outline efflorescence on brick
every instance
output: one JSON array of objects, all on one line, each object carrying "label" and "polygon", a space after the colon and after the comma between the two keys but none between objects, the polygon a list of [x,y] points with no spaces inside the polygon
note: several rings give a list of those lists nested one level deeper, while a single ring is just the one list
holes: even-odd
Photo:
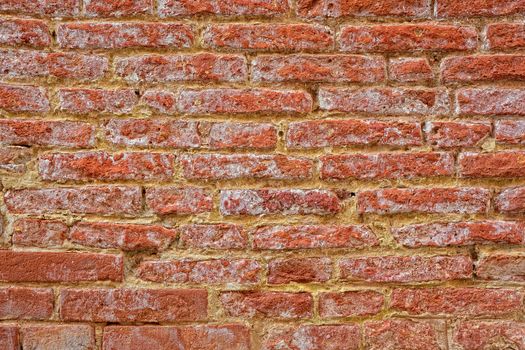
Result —
[{"label": "efflorescence on brick", "polygon": [[0,0],[0,349],[87,350],[181,349],[186,350],[525,350],[524,296],[525,266],[525,0],[82,0]]}]

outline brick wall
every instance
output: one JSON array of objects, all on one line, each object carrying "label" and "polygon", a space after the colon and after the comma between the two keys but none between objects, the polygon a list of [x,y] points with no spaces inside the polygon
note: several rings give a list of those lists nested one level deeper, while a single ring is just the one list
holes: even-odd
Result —
[{"label": "brick wall", "polygon": [[525,180],[525,0],[0,0],[0,233],[0,349],[79,350],[95,349],[274,350],[349,350],[354,349],[473,350],[525,349],[523,302],[525,275]]}]

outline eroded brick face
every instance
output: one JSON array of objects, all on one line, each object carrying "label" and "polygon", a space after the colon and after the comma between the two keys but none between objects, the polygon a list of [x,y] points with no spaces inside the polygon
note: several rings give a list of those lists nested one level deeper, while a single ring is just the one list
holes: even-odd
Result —
[{"label": "eroded brick face", "polygon": [[525,0],[0,0],[0,327],[0,350],[512,350],[525,349],[524,296],[525,258]]}]

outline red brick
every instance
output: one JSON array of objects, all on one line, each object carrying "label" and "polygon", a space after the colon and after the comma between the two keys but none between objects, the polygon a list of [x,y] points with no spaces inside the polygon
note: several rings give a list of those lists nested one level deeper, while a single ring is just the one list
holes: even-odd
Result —
[{"label": "red brick", "polygon": [[474,0],[470,2],[468,6],[463,6],[455,0],[438,0],[436,6],[437,16],[446,18],[457,17],[474,17],[485,16],[489,17],[498,16],[506,16],[516,14],[521,14],[525,13],[525,1],[521,0],[508,0],[504,1],[492,0]]},{"label": "red brick", "polygon": [[517,151],[501,151],[503,152],[485,153],[461,153],[458,158],[460,175],[463,177],[477,178],[492,177],[521,177],[525,176],[525,152]]},{"label": "red brick", "polygon": [[80,13],[81,4],[81,0],[41,0],[37,1],[33,0],[3,0],[0,4],[0,12],[17,13],[27,15],[33,15],[57,17],[69,17],[77,15]]},{"label": "red brick", "polygon": [[260,113],[306,113],[312,111],[312,97],[307,92],[299,90],[281,90],[259,89],[216,89],[198,90],[186,89],[181,91],[177,104],[179,111],[185,113],[192,115],[198,114],[227,113],[237,114]]},{"label": "red brick", "polygon": [[7,144],[29,146],[35,145],[40,146],[73,147],[77,148],[94,146],[95,140],[95,128],[88,123],[69,121],[37,120],[17,119],[0,119],[0,143]]},{"label": "red brick", "polygon": [[8,282],[70,282],[107,280],[114,281],[121,281],[123,278],[123,261],[121,256],[116,255],[84,253],[62,252],[20,252],[0,250],[0,260],[4,268],[0,273],[0,280]]},{"label": "red brick", "polygon": [[253,81],[296,82],[353,82],[366,83],[379,82],[385,80],[385,59],[378,57],[371,57],[351,55],[301,55],[279,56],[259,56],[252,61],[252,71],[251,75]]},{"label": "red brick", "polygon": [[519,255],[502,254],[492,253],[494,254],[483,256],[477,260],[476,267],[476,275],[478,278],[490,280],[515,281],[521,282],[525,281],[525,256]]},{"label": "red brick", "polygon": [[220,301],[225,312],[228,316],[247,318],[267,318],[290,319],[302,319],[312,317],[313,301],[311,294],[304,292],[295,293],[291,292],[251,291],[234,291],[232,292],[222,292],[220,295]]},{"label": "red brick", "polygon": [[294,282],[299,283],[322,282],[326,282],[331,278],[332,272],[332,261],[328,258],[317,258],[279,258],[269,261],[267,277],[269,284],[284,284]]},{"label": "red brick", "polygon": [[13,244],[22,246],[43,247],[53,248],[62,246],[67,236],[69,229],[67,225],[63,222],[58,220],[48,220],[27,218],[23,218],[15,221],[13,225],[13,233],[12,238]]},{"label": "red brick", "polygon": [[384,303],[384,296],[380,293],[373,291],[362,290],[360,291],[330,292],[321,293],[319,296],[319,315],[325,318],[365,316],[375,315],[381,311]]},{"label": "red brick", "polygon": [[426,123],[424,129],[426,133],[426,138],[430,145],[442,148],[476,147],[480,147],[485,140],[490,136],[492,127],[490,121],[476,121],[470,122],[456,121],[433,121]]},{"label": "red brick", "polygon": [[0,72],[4,77],[11,78],[52,77],[68,79],[91,80],[96,80],[102,77],[108,69],[108,58],[94,55],[84,55],[72,53],[51,53],[28,50],[0,50],[0,55],[4,58],[0,63]]},{"label": "red brick", "polygon": [[378,52],[408,52],[431,51],[447,51],[474,50],[477,46],[478,35],[475,28],[467,26],[445,25],[429,23],[424,23],[420,24],[400,24],[384,25],[362,26],[342,26],[338,40],[340,49],[345,52],[357,52],[361,53]]},{"label": "red brick", "polygon": [[450,103],[447,91],[442,89],[404,88],[376,87],[370,88],[321,88],[318,95],[319,101],[319,106],[322,110],[333,111],[359,113],[364,113],[378,115],[432,115],[448,113],[450,109]]},{"label": "red brick", "polygon": [[102,151],[95,151],[91,152],[65,153],[53,153],[40,156],[38,163],[39,173],[43,180],[49,181],[64,182],[70,180],[86,181],[95,180],[107,181],[122,180],[149,180],[166,181],[172,178],[174,174],[174,155],[166,153],[156,153],[128,152],[112,154]]},{"label": "red brick", "polygon": [[516,213],[525,212],[525,187],[515,187],[513,188],[503,189],[495,198],[494,204],[496,211],[504,213]]},{"label": "red brick", "polygon": [[103,215],[122,214],[138,214],[141,210],[141,204],[142,196],[140,187],[110,186],[88,186],[81,188],[61,188],[23,189],[11,190],[6,193],[4,198],[6,206],[9,212],[14,213],[32,213],[39,214],[44,213],[63,212],[87,214],[99,214]]},{"label": "red brick", "polygon": [[212,210],[213,205],[211,193],[207,189],[189,187],[185,188],[171,187],[156,187],[146,189],[146,202],[148,207],[155,213],[161,215],[173,214],[180,215],[185,215],[209,212]]},{"label": "red brick", "polygon": [[303,325],[294,327],[278,328],[273,328],[268,331],[263,340],[262,350],[299,349],[304,345],[303,349],[347,350],[360,350],[361,334],[360,327],[356,324],[342,324],[340,325]]},{"label": "red brick", "polygon": [[423,58],[401,58],[391,59],[389,63],[389,79],[396,82],[423,83],[427,83],[433,80],[434,75],[431,67],[427,59]]},{"label": "red brick", "polygon": [[525,144],[525,121],[519,120],[497,120],[495,123],[495,139],[498,144],[503,144],[520,145]]},{"label": "red brick", "polygon": [[114,90],[96,89],[60,89],[58,93],[59,102],[59,106],[61,110],[75,114],[84,114],[93,112],[100,113],[113,113],[117,114],[130,113],[138,101],[138,97],[132,89],[118,89]]},{"label": "red brick", "polygon": [[[0,149],[0,170],[9,173],[24,173],[27,169],[26,165],[31,159],[32,155],[32,151],[24,147],[16,147],[2,146]],[[0,122],[0,135],[1,133],[1,120]]]},{"label": "red brick", "polygon": [[65,23],[57,25],[57,41],[60,48],[99,49],[147,48],[187,48],[192,46],[194,39],[194,35],[192,27],[186,24],[172,23],[138,22],[111,22],[85,23],[78,22],[74,23]]},{"label": "red brick", "polygon": [[441,255],[443,256],[392,256],[370,257],[346,258],[342,259],[339,264],[340,272],[340,278],[344,280],[356,281],[379,282],[414,282],[439,281],[462,279],[467,279],[472,277],[473,263],[470,257],[465,255],[451,256]]},{"label": "red brick", "polygon": [[255,249],[281,250],[298,249],[346,248],[352,248],[357,249],[376,246],[380,244],[376,236],[367,226],[353,225],[343,226],[321,225],[300,225],[298,226],[265,226],[259,227],[252,233],[253,241],[253,245]]},{"label": "red brick", "polygon": [[173,114],[177,112],[177,104],[176,106],[177,98],[177,94],[173,92],[169,91],[159,90],[148,90],[143,93],[141,99],[141,103],[154,110],[155,112],[165,114]]},{"label": "red brick", "polygon": [[14,85],[0,84],[0,108],[8,112],[45,112],[49,111],[50,107],[49,101],[47,96],[47,92],[44,88],[30,85]]},{"label": "red brick", "polygon": [[240,324],[224,324],[220,325],[171,326],[108,326],[104,327],[103,338],[103,350],[142,349],[148,349],[154,344],[156,350],[170,350],[174,349],[197,350],[215,350],[219,349],[238,350],[247,350],[251,349],[250,342],[250,331],[248,327]]},{"label": "red brick", "polygon": [[84,0],[84,7],[86,16],[91,17],[117,17],[145,15],[151,14],[153,10],[153,0],[134,0],[118,1],[96,0]]},{"label": "red brick", "polygon": [[92,349],[96,349],[95,335],[95,331],[93,327],[88,325],[25,325],[21,327],[22,347],[26,349],[53,350]]},{"label": "red brick", "polygon": [[384,0],[379,2],[372,0],[323,0],[319,1],[305,0],[298,0],[297,5],[299,17],[327,17],[331,18],[348,17],[412,17],[414,18],[427,17],[431,14],[431,2],[428,0],[405,0],[401,1],[393,0]]},{"label": "red brick", "polygon": [[210,224],[206,225],[190,224],[188,225],[184,225],[179,228],[180,232],[180,246],[184,248],[211,249],[229,250],[234,249],[243,249],[248,247],[248,237],[246,232],[241,226],[229,224]]},{"label": "red brick", "polygon": [[469,321],[461,321],[453,327],[451,338],[451,345],[453,349],[464,350],[503,349],[521,349],[525,348],[525,324],[521,322],[501,320],[497,321]]},{"label": "red brick", "polygon": [[137,267],[137,274],[140,279],[153,282],[170,283],[221,284],[250,284],[259,282],[259,275],[261,271],[261,266],[257,261],[249,259],[219,259],[199,260],[182,259],[178,260],[162,260],[144,261]]},{"label": "red brick", "polygon": [[464,317],[469,316],[473,317],[482,316],[500,316],[520,311],[523,306],[523,296],[519,291],[511,289],[495,288],[491,289],[477,288],[426,288],[424,289],[394,289],[391,296],[391,309],[414,315],[426,314],[435,315],[454,315]]},{"label": "red brick", "polygon": [[422,247],[426,246],[435,247],[460,246],[486,244],[522,244],[524,240],[525,222],[499,221],[474,221],[472,222],[461,222],[417,224],[392,229],[392,233],[397,242],[402,245],[408,247]]},{"label": "red brick", "polygon": [[518,81],[525,80],[525,56],[521,55],[477,55],[473,56],[449,57],[443,60],[441,66],[441,71],[442,81],[446,83],[453,82],[502,81],[510,81],[514,80]]},{"label": "red brick", "polygon": [[173,229],[169,229],[159,225],[146,225],[119,223],[101,222],[79,222],[72,226],[68,238],[72,243],[84,246],[106,249],[114,248],[129,251],[139,250],[162,251],[168,248],[174,241],[178,232]]},{"label": "red brick", "polygon": [[0,319],[4,320],[9,319],[41,320],[45,320],[50,318],[53,312],[54,297],[53,290],[49,288],[0,288]]},{"label": "red brick", "polygon": [[429,177],[449,176],[454,174],[454,156],[449,153],[436,153],[427,152],[423,153],[389,153],[367,154],[357,154],[335,155],[324,156],[320,158],[321,163],[320,174],[321,179],[343,180],[344,179],[393,179],[406,178]]},{"label": "red brick", "polygon": [[478,188],[393,188],[387,189],[364,191],[360,192],[358,196],[358,211],[362,214],[366,213],[385,214],[414,213],[482,213],[487,211],[490,194],[489,190]]},{"label": "red brick", "polygon": [[496,50],[517,49],[525,47],[525,25],[521,23],[495,23],[487,25],[487,31],[486,35],[487,39],[487,46],[491,49]]},{"label": "red brick", "polygon": [[325,215],[338,213],[341,209],[341,204],[338,198],[334,192],[328,190],[306,189],[261,189],[257,190],[221,190],[220,203],[220,210],[223,215],[251,215],[255,216],[260,215],[294,215],[298,214],[303,215],[310,214]]},{"label": "red brick", "polygon": [[223,123],[213,123],[210,128],[209,135],[209,147],[212,149],[222,149],[233,148],[237,150],[246,149],[272,149],[276,147],[277,141],[277,130],[274,125],[266,123],[241,123],[225,122]]},{"label": "red brick", "polygon": [[373,350],[396,349],[427,350],[444,350],[448,349],[447,345],[446,328],[445,322],[440,320],[422,320],[398,319],[387,319],[389,320],[373,321],[364,323],[364,333],[366,349]]},{"label": "red brick", "polygon": [[233,154],[229,155],[215,154],[189,154],[180,156],[179,160],[183,170],[184,177],[188,179],[221,180],[248,178],[285,180],[312,178],[313,164],[312,160],[306,158],[292,157],[281,155],[237,155]]},{"label": "red brick", "polygon": [[489,88],[468,88],[457,90],[457,97],[458,105],[457,112],[461,115],[525,115],[525,89],[497,88]]},{"label": "red brick", "polygon": [[325,26],[305,24],[226,24],[222,25],[214,25],[206,27],[203,34],[203,46],[214,49],[229,49],[259,51],[307,51],[316,52],[329,50],[333,48],[334,44],[334,35],[330,28]]},{"label": "red brick", "polygon": [[190,0],[166,0],[159,3],[159,13],[161,17],[175,17],[184,16],[207,15],[230,16],[258,16],[273,17],[285,15],[289,9],[289,2],[286,0],[248,0],[244,1],[230,0],[215,1],[211,0],[201,0],[197,2]]},{"label": "red brick", "polygon": [[[51,36],[46,22],[40,20],[26,19],[11,19],[5,18],[0,20],[0,44],[4,45],[15,46],[20,45],[41,48],[48,47],[51,43]],[[4,9],[5,1],[0,4],[0,11]],[[8,0],[14,2],[21,0]]]},{"label": "red brick", "polygon": [[0,326],[0,342],[2,350],[16,350],[20,349],[19,334],[17,325],[8,324]]},{"label": "red brick", "polygon": [[188,81],[239,82],[247,80],[247,63],[245,57],[234,55],[218,55],[206,53],[192,55],[147,55],[130,57],[117,59],[115,64],[116,68],[116,75],[122,78],[128,82],[168,82]]},{"label": "red brick", "polygon": [[207,291],[202,289],[102,289],[62,289],[60,295],[60,318],[65,321],[112,322],[168,322],[201,321],[207,317]]},{"label": "red brick", "polygon": [[289,124],[286,139],[287,147],[292,148],[306,148],[339,147],[358,145],[387,145],[392,147],[421,145],[423,141],[421,130],[419,123],[415,122],[384,121],[374,120],[356,120],[323,120],[315,121],[293,122]]}]

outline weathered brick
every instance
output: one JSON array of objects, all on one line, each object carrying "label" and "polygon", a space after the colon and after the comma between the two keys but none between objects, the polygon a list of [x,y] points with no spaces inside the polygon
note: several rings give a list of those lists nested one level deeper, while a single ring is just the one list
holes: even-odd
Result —
[{"label": "weathered brick", "polygon": [[339,147],[358,145],[386,145],[394,147],[414,146],[422,144],[423,140],[421,129],[419,123],[415,122],[383,121],[375,120],[329,120],[294,122],[290,123],[288,129],[286,139],[287,147],[292,148],[306,148]]},{"label": "weathered brick", "polygon": [[137,267],[137,274],[140,279],[148,281],[168,283],[186,283],[209,284],[250,284],[259,282],[259,275],[261,271],[261,266],[257,261],[250,259],[219,259],[199,260],[181,259],[179,260],[170,260],[164,261],[160,260],[144,261]]},{"label": "weathered brick", "polygon": [[203,44],[207,47],[213,49],[229,49],[259,51],[305,51],[316,52],[329,50],[333,48],[334,44],[334,35],[330,28],[325,26],[305,24],[226,24],[222,25],[212,25],[205,28],[203,35]]},{"label": "weathered brick", "polygon": [[60,295],[60,318],[65,321],[110,322],[175,322],[204,320],[207,316],[207,290],[199,289],[98,289],[62,289]]},{"label": "weathered brick", "polygon": [[78,89],[60,89],[58,93],[59,103],[60,109],[74,114],[84,114],[93,112],[100,113],[113,113],[118,114],[129,113],[138,102],[138,97],[132,89],[117,89],[113,90],[99,89]]},{"label": "weathered brick", "polygon": [[421,320],[399,319],[387,319],[389,320],[373,321],[364,323],[364,336],[366,349],[373,350],[396,349],[429,350],[447,350],[446,326],[445,322],[440,320]]},{"label": "weathered brick", "polygon": [[297,90],[244,89],[214,89],[200,90],[186,89],[181,91],[177,103],[178,111],[192,115],[197,114],[230,113],[236,114],[259,113],[306,113],[312,111],[312,96],[305,91]]},{"label": "weathered brick", "polygon": [[141,98],[141,103],[145,105],[153,110],[158,113],[167,114],[173,114],[177,112],[177,95],[175,92],[164,90],[151,90],[151,89],[144,92]]},{"label": "weathered brick", "polygon": [[146,225],[119,223],[101,222],[79,222],[72,226],[68,236],[69,240],[73,243],[85,246],[106,249],[114,248],[126,251],[142,250],[162,251],[168,248],[174,242],[178,232],[174,229],[169,229],[159,225]]},{"label": "weathered brick", "polygon": [[183,188],[175,187],[154,187],[146,189],[146,202],[148,207],[155,213],[161,215],[173,214],[180,215],[185,215],[209,212],[212,210],[213,205],[211,193],[206,189],[190,187]]},{"label": "weathered brick", "polygon": [[427,83],[433,80],[434,75],[431,67],[427,59],[423,58],[412,58],[404,57],[402,58],[391,59],[389,62],[389,79],[396,82],[419,83]]},{"label": "weathered brick", "polygon": [[497,349],[514,348],[518,349],[525,348],[525,324],[522,322],[502,320],[496,321],[461,321],[452,328],[451,345],[452,349],[465,350],[479,350],[492,348]]},{"label": "weathered brick", "polygon": [[518,291],[513,289],[495,288],[436,288],[414,289],[394,289],[391,298],[391,309],[414,315],[428,314],[433,315],[454,315],[463,317],[490,316],[501,316],[519,311],[523,307],[522,294]]},{"label": "weathered brick", "polygon": [[0,260],[5,268],[0,273],[0,281],[11,282],[64,282],[97,281],[101,280],[120,281],[123,279],[123,260],[121,256],[116,255],[84,253],[62,252],[19,252],[3,250],[0,253]]},{"label": "weathered brick", "polygon": [[122,58],[117,59],[115,63],[116,69],[116,75],[123,78],[126,82],[166,82],[189,81],[240,82],[247,79],[247,63],[245,57],[234,55],[218,55],[206,53],[192,55],[147,55]]},{"label": "weathered brick", "polygon": [[28,146],[47,146],[83,148],[93,146],[95,142],[95,129],[92,125],[83,122],[65,121],[41,120],[13,119],[0,119],[0,144],[6,144]]},{"label": "weathered brick", "polygon": [[333,111],[359,113],[364,113],[378,115],[432,115],[448,113],[450,109],[450,101],[446,90],[442,89],[404,88],[376,87],[369,88],[320,88],[318,97],[319,101],[319,106],[322,110]]},{"label": "weathered brick", "polygon": [[220,197],[220,210],[223,215],[270,215],[275,214],[285,215],[308,214],[325,215],[338,213],[342,207],[339,199],[334,192],[327,190],[305,189],[261,189],[257,190],[221,190]]},{"label": "weathered brick", "polygon": [[238,249],[245,249],[248,245],[248,236],[246,232],[241,226],[230,224],[208,224],[206,225],[190,224],[188,225],[184,225],[179,228],[180,234],[179,242],[181,247],[186,248],[217,249],[223,250]]},{"label": "weathered brick", "polygon": [[377,246],[379,242],[375,234],[366,226],[351,225],[345,226],[321,225],[301,225],[297,226],[263,226],[259,227],[252,233],[254,249],[284,250],[293,249],[345,248],[354,248],[356,249]]},{"label": "weathered brick", "polygon": [[21,189],[11,190],[6,193],[4,198],[6,206],[9,212],[14,213],[32,213],[37,214],[58,212],[65,211],[71,213],[96,214],[106,215],[119,214],[138,214],[141,210],[141,204],[142,196],[140,187],[110,186],[88,186],[81,188],[47,188]]},{"label": "weathered brick", "polygon": [[54,298],[53,290],[50,288],[26,288],[13,287],[9,288],[0,288],[0,319],[4,320],[9,319],[40,320],[45,320],[50,318],[53,312]]},{"label": "weathered brick", "polygon": [[252,61],[252,71],[251,76],[253,81],[294,82],[349,82],[370,83],[383,81],[385,78],[385,59],[378,57],[371,57],[352,55],[302,55],[276,56],[259,56]]},{"label": "weathered brick", "polygon": [[490,137],[492,127],[490,121],[475,121],[471,122],[463,121],[430,121],[425,123],[424,129],[426,134],[426,138],[430,145],[442,148],[476,147],[480,147],[482,145],[483,141]]},{"label": "weathered brick", "polygon": [[462,177],[480,178],[489,177],[521,177],[525,176],[525,152],[519,151],[501,151],[503,152],[483,153],[475,153],[469,152],[460,154],[458,159],[459,165],[459,172]]},{"label": "weathered brick", "polygon": [[469,3],[469,6],[463,6],[455,0],[438,0],[436,9],[438,17],[450,18],[457,17],[471,17],[488,16],[486,17],[502,16],[525,13],[525,1],[521,0],[492,1],[480,0],[475,0]]},{"label": "weathered brick", "polygon": [[313,304],[312,294],[304,292],[295,293],[291,292],[253,291],[234,291],[232,292],[222,292],[220,295],[220,301],[225,312],[228,316],[247,318],[261,318],[298,319],[309,318],[312,316]]},{"label": "weathered brick", "polygon": [[[11,173],[24,173],[27,169],[26,164],[31,160],[32,156],[32,151],[24,147],[13,147],[5,146],[0,148],[0,171]],[[1,120],[0,122],[0,136],[1,134]]]},{"label": "weathered brick", "polygon": [[127,152],[112,154],[102,151],[94,151],[92,152],[64,153],[53,153],[40,156],[38,162],[39,173],[43,180],[49,181],[62,182],[70,180],[86,181],[93,180],[109,181],[122,180],[150,180],[165,181],[171,179],[174,174],[174,155],[166,153]]},{"label": "weathered brick", "polygon": [[210,128],[208,135],[209,139],[209,147],[212,149],[226,149],[230,148],[238,150],[245,149],[272,149],[276,147],[277,141],[277,129],[274,125],[266,123],[243,123],[226,122],[222,123],[213,123]]},{"label": "weathered brick", "polygon": [[361,331],[357,324],[336,324],[332,325],[304,325],[293,327],[282,327],[270,329],[266,334],[263,341],[262,350],[279,350],[284,348],[293,349],[298,349],[305,343],[305,349],[350,350],[356,350],[360,349],[361,337]]},{"label": "weathered brick", "polygon": [[17,219],[13,224],[13,231],[12,240],[13,244],[22,246],[43,247],[51,248],[62,246],[67,236],[69,229],[65,223],[59,220],[50,220],[27,218]]},{"label": "weathered brick", "polygon": [[[4,45],[15,46],[21,45],[39,48],[49,47],[51,43],[51,37],[49,29],[45,21],[30,19],[11,19],[5,18],[0,20],[0,44]],[[5,1],[0,4],[0,12],[3,8]],[[11,0],[14,2],[19,0]]]},{"label": "weathered brick", "polygon": [[525,222],[501,221],[474,221],[472,222],[460,222],[440,223],[442,222],[419,224],[415,224],[392,229],[392,234],[398,243],[408,247],[422,247],[426,246],[435,247],[460,246],[468,245],[489,244],[522,244],[524,239],[525,226]]},{"label": "weathered brick", "polygon": [[518,213],[525,212],[525,187],[515,187],[503,189],[495,198],[494,204],[496,211],[504,213]]},{"label": "weathered brick", "polygon": [[502,81],[518,81],[525,80],[525,56],[521,55],[477,55],[473,56],[447,57],[443,60],[441,66],[441,73],[442,81],[446,83],[453,82]]},{"label": "weathered brick", "polygon": [[6,78],[14,78],[52,77],[68,79],[89,80],[95,80],[99,79],[105,74],[108,69],[108,58],[96,55],[85,55],[73,53],[63,53],[59,52],[53,53],[29,50],[0,50],[0,54],[3,58],[0,64],[0,74]]},{"label": "weathered brick", "polygon": [[192,27],[186,24],[174,23],[134,22],[109,22],[87,23],[77,22],[75,23],[65,23],[57,25],[57,39],[58,45],[62,48],[97,49],[149,48],[161,48],[165,47],[176,48],[187,48],[192,46],[194,39],[194,35]]},{"label": "weathered brick", "polygon": [[2,350],[16,350],[20,349],[19,333],[17,325],[5,324],[0,327],[0,344],[2,344]]},{"label": "weathered brick", "polygon": [[342,180],[345,179],[388,179],[429,177],[450,176],[454,174],[454,158],[452,154],[448,153],[436,153],[426,152],[424,153],[391,153],[334,155],[324,156],[320,158],[321,165],[320,170],[320,175],[322,179]]},{"label": "weathered brick", "polygon": [[35,112],[40,113],[49,111],[50,105],[47,95],[47,92],[45,88],[29,85],[14,85],[0,84],[0,108],[8,112]]},{"label": "weathered brick", "polygon": [[282,180],[301,179],[311,178],[313,170],[313,164],[312,160],[306,158],[292,157],[281,155],[233,155],[211,154],[196,154],[192,155],[183,155],[179,157],[179,161],[182,166],[184,178],[191,179],[217,180],[249,178]]},{"label": "weathered brick", "polygon": [[521,23],[496,23],[487,25],[487,44],[490,49],[498,50],[517,49],[525,47],[525,25]]},{"label": "weathered brick", "polygon": [[218,349],[239,350],[247,350],[251,349],[250,342],[250,329],[246,326],[239,324],[228,324],[214,325],[176,326],[108,326],[104,327],[103,338],[103,350],[142,349],[150,348],[154,344],[156,350],[171,350],[175,348],[191,350],[214,350]]},{"label": "weathered brick", "polygon": [[319,295],[319,313],[321,317],[327,318],[346,317],[375,315],[381,311],[384,303],[384,296],[380,293],[373,291],[362,290],[358,291],[332,292],[324,292]]},{"label": "weathered brick", "polygon": [[449,51],[472,50],[476,49],[478,39],[477,30],[473,27],[467,26],[445,25],[430,23],[423,23],[421,24],[399,24],[364,26],[343,26],[340,31],[338,41],[340,49],[345,52],[367,53],[372,52],[409,52],[432,51]]},{"label": "weathered brick", "polygon": [[95,0],[84,0],[84,8],[86,16],[91,17],[114,17],[135,16],[151,14],[153,9],[153,0],[137,0],[117,1]]},{"label": "weathered brick", "polygon": [[525,256],[521,255],[502,254],[492,253],[493,254],[481,256],[476,263],[476,275],[478,278],[491,280],[514,281],[518,281],[520,282],[525,281]]},{"label": "weathered brick", "polygon": [[294,282],[299,283],[322,282],[326,282],[331,278],[332,272],[332,264],[331,259],[326,257],[318,258],[279,258],[271,260],[268,264],[267,280],[269,284],[284,284]]},{"label": "weathered brick", "polygon": [[472,267],[473,263],[470,257],[465,255],[449,256],[443,255],[441,256],[391,256],[369,257],[345,258],[339,261],[340,278],[344,280],[375,282],[412,282],[441,281],[471,278],[473,271]]},{"label": "weathered brick", "polygon": [[457,100],[458,104],[457,113],[461,115],[525,115],[525,89],[497,88],[488,87],[486,88],[468,88],[457,90]]},{"label": "weathered brick", "polygon": [[502,144],[520,145],[525,144],[525,121],[521,120],[497,120],[495,123],[495,138],[497,143]]},{"label": "weathered brick", "polygon": [[94,327],[87,325],[23,325],[20,330],[22,341],[22,347],[26,349],[55,350],[88,349],[96,349],[95,332]]},{"label": "weathered brick", "polygon": [[401,1],[393,0],[376,1],[372,0],[323,0],[319,1],[305,0],[298,0],[297,5],[299,17],[326,17],[330,18],[349,17],[410,17],[415,18],[428,17],[431,13],[431,2],[428,0],[405,0]]},{"label": "weathered brick", "polygon": [[490,194],[489,190],[480,188],[393,188],[389,189],[361,191],[358,196],[358,211],[362,214],[366,213],[385,214],[412,213],[483,213],[487,211]]},{"label": "weathered brick", "polygon": [[37,1],[33,0],[3,0],[0,4],[0,11],[11,13],[18,13],[26,15],[34,15],[56,17],[69,17],[77,15],[80,13],[81,4],[81,0],[41,0]]},{"label": "weathered brick", "polygon": [[229,16],[258,16],[273,17],[285,15],[289,9],[289,2],[286,0],[248,0],[244,1],[230,0],[215,1],[211,0],[201,0],[197,2],[189,0],[164,0],[159,3],[159,15],[162,17],[174,17],[185,16],[206,15]]}]

